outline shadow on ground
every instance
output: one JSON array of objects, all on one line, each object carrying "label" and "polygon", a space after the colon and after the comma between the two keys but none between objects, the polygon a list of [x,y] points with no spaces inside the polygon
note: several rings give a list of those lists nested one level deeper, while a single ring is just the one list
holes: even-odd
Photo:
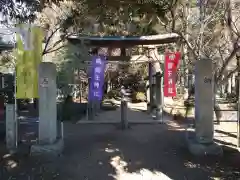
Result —
[{"label": "shadow on ground", "polygon": [[[60,180],[131,180],[137,179],[150,180],[155,179],[194,180],[213,179],[213,177],[218,177],[224,179],[236,179],[240,178],[240,154],[226,148],[224,157],[220,158],[216,157],[195,157],[190,155],[186,147],[184,132],[177,128],[159,124],[141,125],[133,125],[130,130],[123,131],[118,129],[112,125],[88,125],[65,123],[65,151],[61,157],[27,157],[29,156],[4,157],[1,159],[0,170],[0,179],[6,180],[10,179],[25,180],[31,179],[38,180],[51,180],[55,179]],[[0,152],[3,157],[6,152],[2,143]]]},{"label": "shadow on ground", "polygon": [[[161,180],[169,179],[178,180],[201,180],[217,178],[222,179],[240,179],[240,154],[233,149],[224,147],[224,157],[194,157],[188,152],[185,140],[185,132],[179,126],[175,126],[160,124],[154,124],[132,125],[130,129],[123,131],[113,125],[100,124],[96,125],[92,124],[74,124],[70,122],[65,122],[65,149],[61,157],[56,157],[30,157],[25,153],[29,149],[26,145],[26,151],[17,155],[13,156],[8,155],[4,143],[0,143],[0,153],[1,157],[0,166],[0,179],[7,180],[69,180],[138,180],[152,180],[156,179]],[[174,124],[182,125],[192,123],[192,120],[175,118]],[[165,112],[165,117],[170,119],[167,121],[173,122],[170,115]],[[143,112],[138,112],[143,118]]]},{"label": "shadow on ground", "polygon": [[171,117],[171,120],[175,120],[173,121],[180,125],[193,125],[194,123],[194,118],[190,117],[185,117],[179,114],[180,115],[174,115],[166,111],[163,112],[165,116]]}]

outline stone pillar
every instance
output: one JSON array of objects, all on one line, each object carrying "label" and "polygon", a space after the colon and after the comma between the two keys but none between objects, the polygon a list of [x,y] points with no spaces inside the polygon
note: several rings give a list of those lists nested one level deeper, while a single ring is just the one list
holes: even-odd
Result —
[{"label": "stone pillar", "polygon": [[56,68],[55,64],[49,62],[45,62],[40,64],[39,69],[39,142],[42,143],[50,144],[55,142],[56,141],[57,133],[57,115],[56,98],[57,94],[56,81]]},{"label": "stone pillar", "polygon": [[163,106],[162,101],[163,103],[162,98],[163,100],[162,93],[161,80],[161,76],[160,72],[157,72],[156,75],[156,92],[155,90],[156,96],[156,120],[161,120],[162,122],[163,118]]},{"label": "stone pillar", "polygon": [[[87,114],[87,119],[90,120],[94,120],[94,114],[93,105],[93,101],[89,99],[88,101]],[[90,90],[91,78],[88,78],[88,93],[90,93]]]},{"label": "stone pillar", "polygon": [[209,143],[213,142],[213,114],[214,98],[213,87],[214,83],[213,82],[212,61],[208,59],[203,59],[198,61],[197,60],[195,71],[195,111],[196,131],[196,135],[199,142],[204,143]]},{"label": "stone pillar", "polygon": [[87,113],[88,117],[87,119],[91,121],[92,120],[94,120],[94,112],[93,105],[93,101],[88,101]]},{"label": "stone pillar", "polygon": [[149,62],[148,67],[148,71],[149,83],[149,87],[148,92],[149,90],[148,96],[149,94],[149,101],[150,99],[149,103],[150,109],[150,113],[153,109],[154,104],[153,91],[153,67],[151,62]]},{"label": "stone pillar", "polygon": [[[128,126],[127,111],[127,106],[126,97],[127,95],[126,90],[122,85],[121,90],[121,124],[123,129],[126,129]],[[126,50],[125,48],[121,48],[121,56],[126,56]]]},{"label": "stone pillar", "polygon": [[14,153],[17,149],[17,123],[15,119],[15,105],[13,104],[7,104],[6,107],[6,143],[7,149],[11,152],[9,153]]},{"label": "stone pillar", "polygon": [[214,86],[213,74],[212,61],[209,59],[203,58],[197,61],[195,65],[195,122],[195,136],[194,141],[190,141],[189,148],[192,153],[196,155],[219,155],[223,153],[221,147],[214,143],[213,138],[214,133],[213,114],[214,99],[213,84]]},{"label": "stone pillar", "polygon": [[60,135],[64,132],[58,132],[63,130],[63,128],[59,128],[61,122],[57,120],[57,108],[56,99],[57,95],[56,78],[57,73],[55,64],[48,62],[42,62],[39,66],[39,78],[38,82],[39,94],[39,143],[31,147],[31,155],[46,153],[45,154],[57,155],[61,154],[64,145],[63,141],[63,137]]},{"label": "stone pillar", "polygon": [[127,107],[128,109],[127,102],[125,101],[121,101],[121,127],[123,130],[128,128],[129,127],[127,117]]}]

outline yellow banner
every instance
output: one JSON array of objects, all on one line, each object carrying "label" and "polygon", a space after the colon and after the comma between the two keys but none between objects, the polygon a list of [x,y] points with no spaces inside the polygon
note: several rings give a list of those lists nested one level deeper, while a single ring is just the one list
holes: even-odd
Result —
[{"label": "yellow banner", "polygon": [[[40,27],[31,27],[29,32],[26,36],[26,33],[24,34],[17,33],[17,39],[16,60],[16,83],[17,87],[16,98],[21,99],[34,98],[38,98],[38,67],[40,63],[42,60],[42,47],[43,33]],[[29,45],[30,45],[30,49],[26,49],[26,42],[28,46]],[[27,41],[26,39],[23,43],[23,38],[25,37],[28,36]],[[21,25],[18,27],[22,27],[25,25]]]}]

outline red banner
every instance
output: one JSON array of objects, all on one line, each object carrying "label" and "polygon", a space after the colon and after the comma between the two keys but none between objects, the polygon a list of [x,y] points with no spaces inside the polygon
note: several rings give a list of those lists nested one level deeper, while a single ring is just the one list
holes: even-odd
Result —
[{"label": "red banner", "polygon": [[175,97],[176,95],[176,78],[177,68],[181,57],[181,53],[179,52],[172,53],[168,52],[165,55],[165,59],[164,76],[164,96],[167,97]]}]

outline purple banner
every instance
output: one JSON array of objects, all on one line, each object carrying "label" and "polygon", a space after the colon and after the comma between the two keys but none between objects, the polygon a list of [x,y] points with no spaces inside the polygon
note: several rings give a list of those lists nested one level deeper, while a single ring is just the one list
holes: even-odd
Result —
[{"label": "purple banner", "polygon": [[97,100],[101,101],[103,96],[103,90],[104,80],[104,76],[106,64],[106,57],[104,56],[92,56],[91,69],[91,76],[90,85],[89,96],[89,100]]}]

